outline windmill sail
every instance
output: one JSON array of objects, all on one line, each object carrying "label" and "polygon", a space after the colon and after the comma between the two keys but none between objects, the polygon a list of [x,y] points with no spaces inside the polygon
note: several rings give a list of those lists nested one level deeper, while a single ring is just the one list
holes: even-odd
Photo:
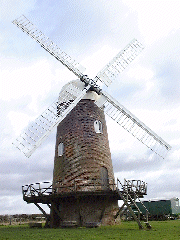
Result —
[{"label": "windmill sail", "polygon": [[28,157],[30,157],[37,147],[41,145],[41,144],[49,135],[53,130],[67,115],[77,104],[84,96],[90,87],[91,86],[88,86],[82,90],[78,88],[71,84],[69,84],[68,87],[64,88],[62,92],[61,93],[61,100],[58,99],[46,110],[37,118],[36,118],[34,122],[29,125],[15,141],[13,144]]},{"label": "windmill sail", "polygon": [[78,63],[65,53],[55,44],[32,24],[24,15],[12,22],[37,42],[47,51],[52,55],[76,75],[81,81],[85,83],[86,88],[81,89],[70,84],[69,86],[64,89],[60,98],[56,101],[39,117],[35,121],[31,126],[26,129],[16,140],[15,145],[29,157],[32,153],[50,133],[66,116],[83,97],[90,88],[102,96],[99,99],[96,103],[99,107],[103,108],[106,114],[108,115],[120,125],[134,136],[140,141],[157,154],[164,158],[164,153],[171,149],[170,145],[168,144],[130,112],[108,94],[99,89],[96,83],[100,80],[108,87],[114,79],[127,67],[144,48],[136,39],[133,40],[108,63],[97,75],[93,80],[88,78],[82,73],[85,69]]},{"label": "windmill sail", "polygon": [[133,39],[129,44],[112,59],[97,75],[94,80],[96,81],[100,80],[102,82],[107,86],[109,86],[116,77],[128,66],[143,49],[144,48],[142,44],[140,43],[135,39]]},{"label": "windmill sail", "polygon": [[115,99],[105,92],[101,92],[102,94],[101,98],[95,103],[100,107],[103,108],[104,112],[114,120],[121,126],[149,148],[157,154],[163,158],[164,158],[167,152],[167,151],[171,149],[171,146],[149,128],[136,117],[129,111],[117,101]]},{"label": "windmill sail", "polygon": [[39,30],[38,30],[36,26],[29,21],[23,14],[22,16],[16,19],[12,22],[14,24],[24,32],[27,34],[37,42],[47,51],[59,61],[64,65],[77,76],[80,78],[83,76],[83,72],[85,71],[85,68],[74,60],[68,55],[64,52],[54,43]]}]

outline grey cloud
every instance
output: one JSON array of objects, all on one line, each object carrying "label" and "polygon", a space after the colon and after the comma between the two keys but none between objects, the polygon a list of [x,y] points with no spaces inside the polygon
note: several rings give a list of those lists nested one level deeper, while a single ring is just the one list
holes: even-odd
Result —
[{"label": "grey cloud", "polygon": [[175,104],[180,100],[179,96],[180,88],[180,80],[179,82],[180,77],[180,73],[179,66],[176,66],[176,64],[172,62],[167,62],[161,66],[160,67],[157,72],[157,75],[156,75],[158,83],[158,86],[160,90],[161,94],[164,98],[168,99],[170,105]]},{"label": "grey cloud", "polygon": [[179,191],[180,185],[180,181],[179,174],[174,170],[169,172],[167,171],[166,171],[159,177],[158,181],[150,180],[149,179],[148,186],[148,194],[154,198],[170,198],[179,196],[177,194]]},{"label": "grey cloud", "polygon": [[[52,5],[49,0],[42,4],[34,0],[32,6],[29,1],[25,7],[15,14],[26,14],[26,9],[32,10],[26,15],[33,23],[56,43],[63,50],[78,60],[87,57],[104,45],[109,43],[114,47],[120,48],[119,43],[124,47],[131,39],[131,35],[137,37],[140,33],[138,29],[138,23],[131,27],[125,14],[129,13],[123,5],[121,9],[109,9],[100,2],[94,1],[81,1],[81,7],[78,1],[66,1],[56,2]],[[4,209],[2,213],[26,213],[29,211],[38,212],[38,210],[22,201],[21,185],[37,182],[52,180],[53,170],[55,141],[56,129],[48,138],[36,151],[31,158],[27,158],[21,153],[11,147],[12,135],[14,134],[10,119],[7,116],[10,111],[20,112],[32,117],[37,113],[28,107],[32,102],[31,96],[25,96],[19,100],[5,101],[1,101],[0,124],[1,140],[6,139],[6,145],[4,149],[1,148],[0,165],[1,190],[0,203],[0,209]],[[141,61],[138,63],[153,70],[154,76],[151,80],[154,84],[153,89],[149,96],[144,96],[145,83],[140,84],[135,82],[130,85],[131,80],[126,82],[127,72],[122,73],[119,79],[108,90],[110,94],[131,111],[136,108],[142,109],[155,110],[170,109],[179,104],[179,92],[180,88],[178,79],[180,75],[178,63],[179,41],[178,33],[163,39],[155,45],[147,47],[145,51],[141,53]],[[126,153],[122,148],[117,155],[112,152],[112,157],[115,175],[125,178],[129,176],[134,179],[141,179],[148,182],[148,197],[178,196],[179,192],[178,156],[171,160],[169,156],[165,160],[154,158],[148,160],[151,153],[148,149],[143,156],[137,153],[132,160],[128,151]],[[11,20],[6,18],[0,27],[2,40],[0,50],[4,58],[6,58],[5,67],[10,72],[12,66],[9,66],[9,61],[13,59],[17,66],[22,62],[26,67],[35,60],[45,58],[52,63],[54,72],[62,66],[55,60],[35,42],[11,23]],[[48,92],[46,96],[37,102],[37,109],[41,109],[49,106],[58,95],[59,89],[57,83],[53,83],[52,89]],[[166,131],[169,140],[178,140],[179,132],[177,128],[176,132]],[[151,177],[158,169],[164,172],[155,178]],[[168,125],[174,126],[177,120],[176,116],[172,116],[172,120]],[[12,18],[16,17],[13,13]],[[107,1],[106,4],[112,4]],[[5,200],[6,206],[3,205]],[[176,38],[176,42],[172,41]]]},{"label": "grey cloud", "polygon": [[147,172],[154,170],[158,170],[156,169],[159,168],[163,165],[163,159],[159,157],[154,154],[154,159],[153,157],[150,161],[148,155],[148,153],[146,158],[139,159],[137,155],[134,159],[129,159],[129,157],[128,153],[124,153],[124,154],[121,153],[117,155],[112,154],[113,166],[115,172],[122,172],[120,171],[126,172],[133,171],[137,171],[142,172],[140,171]]}]

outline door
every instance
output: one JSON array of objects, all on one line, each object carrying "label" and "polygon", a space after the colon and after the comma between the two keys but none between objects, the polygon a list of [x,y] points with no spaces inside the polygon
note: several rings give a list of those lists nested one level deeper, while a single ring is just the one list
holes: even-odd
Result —
[{"label": "door", "polygon": [[108,172],[107,168],[105,167],[101,167],[100,175],[101,183],[101,189],[103,190],[107,190],[109,185]]}]

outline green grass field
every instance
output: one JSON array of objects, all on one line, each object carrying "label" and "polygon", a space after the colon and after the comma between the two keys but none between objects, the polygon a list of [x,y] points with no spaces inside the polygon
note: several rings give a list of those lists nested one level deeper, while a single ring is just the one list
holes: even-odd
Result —
[{"label": "green grass field", "polygon": [[152,229],[150,230],[139,230],[136,222],[123,222],[119,225],[113,226],[104,226],[97,228],[89,228],[55,229],[44,229],[46,228],[39,229],[35,228],[31,228],[27,225],[0,226],[0,240],[23,240],[27,239],[32,240],[34,239],[39,240],[53,239],[54,240],[65,240],[63,239],[70,240],[92,240],[96,239],[99,240],[110,239],[143,240],[147,240],[151,239],[162,240],[160,239],[167,240],[180,240],[180,220],[174,220],[170,221],[154,221],[150,222]]}]

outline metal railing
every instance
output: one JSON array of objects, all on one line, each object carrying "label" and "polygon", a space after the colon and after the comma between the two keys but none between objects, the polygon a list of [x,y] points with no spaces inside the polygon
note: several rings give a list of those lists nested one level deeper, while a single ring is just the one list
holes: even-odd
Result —
[{"label": "metal railing", "polygon": [[26,197],[39,196],[51,195],[53,191],[52,184],[52,182],[42,182],[40,183],[35,183],[27,185],[22,186],[22,189],[23,197],[26,196]]},{"label": "metal railing", "polygon": [[95,191],[93,192],[102,191],[115,191],[116,189],[116,185],[114,179],[109,179],[105,182],[108,184],[104,184],[101,179],[90,179],[86,180],[77,178],[70,182],[64,180],[58,181],[54,183],[50,182],[47,182],[35,183],[27,185],[23,185],[22,188],[23,197],[44,196],[55,194],[67,193],[74,192],[84,192]]},{"label": "metal railing", "polygon": [[128,180],[124,179],[124,183],[123,188],[124,190],[128,190],[129,192],[133,192],[143,194],[143,195],[147,194],[147,183],[143,182],[145,181],[139,180]]},{"label": "metal railing", "polygon": [[77,178],[72,181],[69,181],[63,180],[52,183],[53,182],[47,182],[35,183],[27,185],[22,186],[22,189],[23,197],[44,196],[46,196],[54,194],[60,194],[74,192],[88,192],[92,191],[96,192],[101,191],[116,191],[117,189],[120,191],[125,191],[129,193],[136,193],[137,196],[144,195],[147,193],[147,185],[144,181],[138,180],[128,180],[124,179],[124,184],[121,183],[119,179],[117,179],[117,183],[116,184],[114,179],[107,179],[106,181],[102,181],[102,179],[94,179],[96,178],[88,179],[83,179]]}]

